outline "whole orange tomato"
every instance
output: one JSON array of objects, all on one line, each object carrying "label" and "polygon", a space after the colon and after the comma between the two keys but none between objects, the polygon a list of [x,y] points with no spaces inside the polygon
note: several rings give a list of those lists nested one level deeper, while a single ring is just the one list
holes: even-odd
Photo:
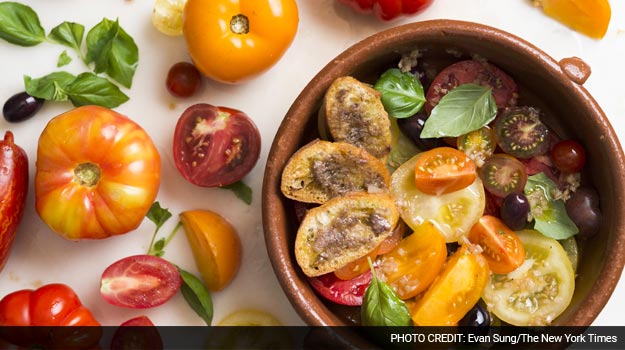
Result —
[{"label": "whole orange tomato", "polygon": [[156,197],[160,183],[161,163],[159,154],[148,134],[137,123],[116,112],[99,106],[85,106],[71,110],[52,119],[44,129],[39,139],[37,154],[35,182],[36,209],[40,217],[58,234],[68,239],[100,239],[129,232],[140,224]]},{"label": "whole orange tomato", "polygon": [[230,83],[237,83],[266,71],[280,59],[293,41],[299,21],[297,4],[295,0],[187,0],[183,16],[183,31],[189,53],[196,67],[206,76],[218,81]]}]

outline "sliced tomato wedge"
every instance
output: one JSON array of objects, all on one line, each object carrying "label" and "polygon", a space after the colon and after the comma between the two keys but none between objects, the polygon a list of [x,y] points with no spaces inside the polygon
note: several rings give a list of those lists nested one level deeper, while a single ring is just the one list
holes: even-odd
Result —
[{"label": "sliced tomato wedge", "polygon": [[468,237],[471,242],[482,247],[484,256],[488,262],[491,271],[497,274],[505,274],[511,272],[520,266],[524,262],[525,256],[525,252],[522,244],[516,233],[509,228],[498,218],[494,216],[485,215],[478,220],[473,226]]},{"label": "sliced tomato wedge", "polygon": [[372,279],[372,275],[370,271],[362,274],[351,280],[340,280],[334,273],[330,273],[314,277],[309,277],[308,280],[312,287],[324,298],[335,303],[350,306],[358,306],[362,305],[365,292]]},{"label": "sliced tomato wedge", "polygon": [[423,193],[434,195],[440,195],[456,191],[465,188],[474,182],[476,175],[476,167],[474,161],[461,151],[450,147],[439,147],[422,153],[415,165],[415,186]]},{"label": "sliced tomato wedge", "polygon": [[397,294],[403,300],[413,297],[427,288],[438,275],[444,264],[447,256],[445,237],[430,221],[421,225],[410,235],[403,239],[395,249],[389,253],[382,256],[379,261],[379,267],[376,271],[378,277],[387,283]]}]

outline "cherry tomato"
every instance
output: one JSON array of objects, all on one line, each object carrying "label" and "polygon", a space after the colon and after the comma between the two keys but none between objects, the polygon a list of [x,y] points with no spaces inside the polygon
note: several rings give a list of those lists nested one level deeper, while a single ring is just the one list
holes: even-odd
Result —
[{"label": "cherry tomato", "polygon": [[480,298],[489,278],[489,269],[487,261],[481,254],[474,251],[469,244],[464,244],[448,259],[441,273],[419,300],[408,305],[414,324],[418,326],[449,326],[456,325],[475,304]]},{"label": "cherry tomato", "polygon": [[511,193],[516,192],[522,192],[525,186],[527,179],[526,169],[523,163],[513,157],[506,154],[495,154],[485,160],[484,164],[478,171],[479,175],[482,180],[486,190],[495,196],[502,198]]},{"label": "cherry tomato", "polygon": [[549,16],[554,18],[569,27],[593,38],[599,39],[603,37],[607,31],[610,22],[611,14],[611,8],[608,0],[537,0],[536,2],[543,7],[544,12]]},{"label": "cherry tomato", "polygon": [[186,62],[178,62],[169,69],[166,81],[167,90],[174,96],[179,97],[189,97],[195,94],[201,83],[201,74],[193,64]]},{"label": "cherry tomato", "polygon": [[122,307],[141,309],[154,307],[163,304],[173,297],[180,288],[182,281],[179,271],[174,265],[159,257],[148,255],[136,255],[123,258],[110,265],[102,274],[100,292],[102,297],[110,304]]},{"label": "cherry tomato", "polygon": [[475,162],[477,167],[483,166],[484,160],[493,154],[497,145],[494,133],[490,127],[486,126],[461,136],[456,139],[457,144],[456,145],[458,149],[462,151]]},{"label": "cherry tomato", "polygon": [[585,164],[586,158],[585,151],[582,145],[573,140],[564,140],[554,145],[551,151],[551,155],[554,165],[561,171],[567,173],[573,173],[581,171]]},{"label": "cherry tomato", "polygon": [[476,175],[476,170],[475,163],[461,151],[450,147],[440,147],[422,153],[415,165],[415,184],[418,190],[424,193],[434,195],[439,195],[456,191],[465,188],[474,182]]},{"label": "cherry tomato", "polygon": [[334,273],[330,273],[314,277],[308,277],[308,280],[312,287],[323,297],[335,303],[351,306],[357,306],[362,305],[365,293],[367,288],[371,282],[372,278],[372,274],[370,271],[362,274],[353,279],[345,281],[338,278]]},{"label": "cherry tomato", "polygon": [[155,199],[160,185],[161,165],[159,153],[147,133],[136,123],[124,116],[106,108],[95,106],[85,106],[77,108],[53,118],[43,130],[38,142],[35,181],[35,207],[40,217],[57,233],[67,239],[98,239],[129,232],[139,226]]},{"label": "cherry tomato", "polygon": [[393,231],[393,233],[384,240],[379,246],[378,254],[380,255],[385,254],[393,250],[400,242],[403,238],[404,234],[406,230],[406,223],[400,220]]},{"label": "cherry tomato", "polygon": [[163,342],[160,333],[151,320],[146,316],[139,316],[123,322],[115,331],[111,343],[111,350],[136,349],[151,349],[156,350],[163,349]]},{"label": "cherry tomato", "polygon": [[525,159],[544,154],[548,151],[552,137],[549,137],[551,133],[545,124],[540,119],[541,111],[533,107],[521,106],[504,110],[495,120],[493,126],[497,143],[505,153],[509,154],[518,158]]},{"label": "cherry tomato", "polygon": [[403,239],[395,249],[380,258],[377,272],[379,277],[393,289],[402,300],[412,298],[426,289],[438,275],[444,264],[447,256],[445,237],[432,223],[426,222],[418,227],[412,234]]},{"label": "cherry tomato", "polygon": [[468,237],[472,243],[480,245],[483,250],[483,255],[488,262],[491,271],[498,274],[506,274],[516,269],[524,262],[525,256],[525,252],[522,244],[517,235],[500,220],[497,217],[485,215],[473,226]]},{"label": "cherry tomato", "polygon": [[180,213],[180,219],[191,248],[197,266],[209,290],[216,291],[221,290],[230,283],[238,271],[241,263],[241,244],[239,236],[236,230],[225,218],[214,212],[207,210],[193,210]]},{"label": "cherry tomato", "polygon": [[498,108],[502,109],[506,107],[516,105],[516,101],[518,93],[517,85],[511,77],[493,64],[472,60],[465,60],[453,64],[445,68],[437,75],[427,91],[425,107],[429,116],[432,109],[437,105],[441,98],[451,90],[459,85],[467,83],[474,83],[492,88],[492,91]]},{"label": "cherry tomato", "polygon": [[204,75],[215,80],[228,83],[238,83],[256,76],[272,67],[285,53],[295,36],[299,20],[296,0],[259,1],[255,0],[188,0],[183,13],[183,31],[189,53],[195,65]]},{"label": "cherry tomato", "polygon": [[370,270],[369,263],[368,265],[369,260],[374,261],[378,254],[379,246],[372,251],[368,254],[351,262],[344,266],[334,271],[334,273],[339,279],[344,280],[350,280]]},{"label": "cherry tomato", "polygon": [[207,104],[196,104],[187,108],[178,120],[174,134],[173,151],[176,167],[183,177],[193,184],[204,187],[214,187],[228,185],[240,180],[251,171],[259,158],[261,141],[260,133],[252,120],[243,112],[225,107],[217,107]]},{"label": "cherry tomato", "polygon": [[183,11],[187,0],[155,0],[152,15],[152,23],[156,29],[157,29],[162,33],[171,36],[178,36],[184,34],[182,33]]},{"label": "cherry tomato", "polygon": [[366,13],[373,12],[379,19],[386,20],[390,20],[403,15],[413,15],[427,8],[434,0],[338,0],[342,3],[347,5],[361,13]]}]

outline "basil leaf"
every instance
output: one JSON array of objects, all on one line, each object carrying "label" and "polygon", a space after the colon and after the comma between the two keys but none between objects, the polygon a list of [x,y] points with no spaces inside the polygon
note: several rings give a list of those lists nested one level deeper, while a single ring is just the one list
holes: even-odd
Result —
[{"label": "basil leaf", "polygon": [[40,23],[38,16],[34,10],[28,6],[15,2],[2,2],[0,5],[0,37],[10,43],[22,46],[33,46],[38,44],[45,40],[45,32]]},{"label": "basil leaf", "polygon": [[221,186],[220,188],[230,190],[235,194],[235,196],[243,201],[247,204],[250,205],[252,201],[252,189],[242,181],[238,181],[228,185]]},{"label": "basil leaf", "polygon": [[411,317],[405,302],[401,300],[390,286],[377,278],[373,269],[371,262],[369,261],[373,276],[372,280],[365,293],[362,307],[361,308],[361,321],[364,326],[409,326],[411,322]]},{"label": "basil leaf", "polygon": [[104,78],[95,75],[87,72],[78,75],[74,81],[67,86],[67,92],[72,103],[75,107],[86,105],[97,105],[109,108],[117,107],[128,100],[128,96],[121,92],[117,85]]},{"label": "basil leaf", "polygon": [[170,211],[166,208],[162,208],[159,202],[155,201],[151,207],[146,215],[146,217],[156,225],[155,231],[158,231],[161,227],[172,215]]},{"label": "basil leaf", "polygon": [[424,106],[425,100],[423,87],[419,79],[409,72],[404,73],[396,68],[388,70],[382,74],[374,86],[375,89],[381,93],[381,100],[388,114],[393,117],[398,118],[407,118],[417,113]]},{"label": "basil leaf", "polygon": [[132,84],[132,80],[138,64],[138,48],[132,38],[119,25],[118,20],[114,21],[105,18],[90,30],[86,37],[87,49],[87,63],[95,62],[94,73],[100,73],[104,72],[112,78],[124,86],[130,88]]},{"label": "basil leaf", "polygon": [[64,22],[53,28],[48,36],[50,40],[74,49],[81,55],[81,46],[85,29],[83,25],[77,23],[69,22]]},{"label": "basil leaf", "polygon": [[578,228],[569,217],[566,211],[566,208],[563,201],[554,199],[553,194],[557,187],[554,182],[541,172],[535,175],[529,176],[524,189],[524,193],[527,197],[530,204],[530,209],[535,221],[534,228],[545,236],[560,240],[568,238],[578,233]]},{"label": "basil leaf", "polygon": [[183,281],[181,288],[182,293],[189,306],[205,321],[208,326],[211,326],[213,315],[213,306],[211,297],[209,291],[197,277],[190,273],[178,267],[180,273]]},{"label": "basil leaf", "polygon": [[64,101],[68,100],[67,86],[75,79],[75,76],[65,71],[61,71],[52,73],[40,78],[34,79],[28,76],[24,76],[25,90],[29,95],[51,101]]},{"label": "basil leaf", "polygon": [[398,126],[396,118],[390,118],[391,124],[391,138],[392,136],[391,150],[388,156],[386,165],[390,173],[394,172],[399,166],[407,161],[421,151],[415,144],[415,143],[401,132]]},{"label": "basil leaf", "polygon": [[421,135],[422,138],[447,137],[455,137],[463,135],[471,131],[476,130],[486,125],[496,117],[497,111],[497,107],[492,93],[492,89],[476,84],[461,84],[442,97],[438,104],[434,107],[424,125]]},{"label": "basil leaf", "polygon": [[61,67],[66,65],[70,63],[72,60],[72,58],[68,55],[66,50],[64,50],[60,55],[57,62],[57,67]]}]

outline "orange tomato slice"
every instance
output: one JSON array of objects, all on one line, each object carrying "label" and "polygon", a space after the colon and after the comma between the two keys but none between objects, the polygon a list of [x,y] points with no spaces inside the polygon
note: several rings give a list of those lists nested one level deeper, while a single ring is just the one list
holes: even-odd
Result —
[{"label": "orange tomato slice", "polygon": [[377,271],[380,278],[386,282],[398,295],[403,300],[408,299],[425,290],[434,280],[444,265],[447,255],[445,237],[432,223],[426,222],[421,225],[409,236],[403,239],[395,249],[387,254],[383,255],[380,259]]},{"label": "orange tomato slice", "polygon": [[611,8],[608,0],[534,0],[534,4],[543,8],[544,13],[577,31],[578,31],[590,37],[599,39],[604,37],[608,28],[611,16]]},{"label": "orange tomato slice", "polygon": [[479,219],[477,223],[473,225],[468,237],[471,242],[482,247],[484,256],[488,262],[491,271],[497,274],[506,274],[515,270],[525,261],[525,251],[521,242],[517,235],[498,218],[493,216],[485,215]]},{"label": "orange tomato slice", "polygon": [[418,190],[424,193],[434,195],[440,195],[456,191],[465,188],[474,182],[476,175],[476,167],[474,161],[461,151],[450,147],[438,147],[422,153],[415,165],[415,184]]}]

